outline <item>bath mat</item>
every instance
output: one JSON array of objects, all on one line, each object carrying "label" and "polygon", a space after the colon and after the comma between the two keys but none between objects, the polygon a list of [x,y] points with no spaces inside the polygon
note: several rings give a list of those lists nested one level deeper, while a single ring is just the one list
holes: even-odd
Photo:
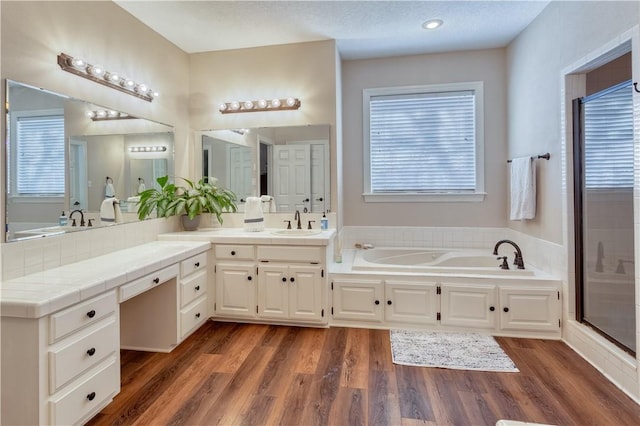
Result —
[{"label": "bath mat", "polygon": [[401,365],[473,370],[504,372],[519,372],[514,363],[502,349],[492,336],[483,335],[475,333],[427,332],[422,331],[390,330],[393,363]]}]

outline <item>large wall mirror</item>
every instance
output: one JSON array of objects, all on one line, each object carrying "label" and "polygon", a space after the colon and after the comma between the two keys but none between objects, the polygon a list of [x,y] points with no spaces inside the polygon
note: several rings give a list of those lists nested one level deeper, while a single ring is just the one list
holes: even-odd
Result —
[{"label": "large wall mirror", "polygon": [[[172,126],[134,117],[83,101],[16,82],[7,80],[7,121],[6,170],[7,174],[6,199],[6,241],[70,231],[91,229],[100,226],[99,211],[105,196],[113,194],[121,203],[124,221],[138,220],[135,211],[135,198],[139,191],[154,186],[156,177],[174,174],[174,135]],[[72,210],[81,210],[86,219],[93,218],[92,227],[59,227],[59,218],[64,210],[66,217]]]},{"label": "large wall mirror", "polygon": [[202,151],[203,155],[202,168],[202,175],[217,178],[220,185],[230,189],[238,196],[240,211],[246,197],[267,195],[273,198],[269,212],[322,212],[330,210],[330,125],[309,125],[307,126],[288,126],[225,130],[214,130],[201,132]]}]

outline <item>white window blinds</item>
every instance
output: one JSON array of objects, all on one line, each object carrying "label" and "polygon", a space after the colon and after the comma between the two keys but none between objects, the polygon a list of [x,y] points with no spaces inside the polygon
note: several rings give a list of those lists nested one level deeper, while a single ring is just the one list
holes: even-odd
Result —
[{"label": "white window blinds", "polygon": [[630,80],[605,91],[584,99],[584,135],[585,139],[584,156],[585,184],[586,188],[633,188],[634,176],[633,111],[633,91]]},{"label": "white window blinds", "polygon": [[474,90],[373,96],[370,100],[370,163],[371,193],[418,192],[430,193],[447,192],[472,192],[476,190],[476,111]]},{"label": "white window blinds", "polygon": [[65,187],[65,155],[64,132],[64,118],[61,114],[52,116],[43,116],[21,117],[17,118],[16,145],[16,187],[18,195],[37,196],[63,196]]}]

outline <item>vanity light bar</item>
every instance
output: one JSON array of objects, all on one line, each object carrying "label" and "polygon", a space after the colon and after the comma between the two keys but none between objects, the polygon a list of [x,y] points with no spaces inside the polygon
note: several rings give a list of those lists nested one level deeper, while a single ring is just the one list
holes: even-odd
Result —
[{"label": "vanity light bar", "polygon": [[297,98],[290,97],[285,99],[277,99],[267,100],[263,99],[255,101],[236,101],[224,103],[221,103],[218,108],[222,114],[250,112],[272,111],[293,110],[300,109],[301,101]]},{"label": "vanity light bar", "polygon": [[128,78],[122,77],[118,73],[106,70],[100,65],[93,65],[78,57],[73,57],[64,53],[60,53],[57,58],[58,65],[64,70],[71,73],[88,79],[95,82],[112,88],[150,102],[155,98],[159,96],[158,92],[152,90],[145,84],[136,82]]},{"label": "vanity light bar", "polygon": [[87,112],[87,116],[92,119],[90,120],[97,121],[121,120],[126,119],[137,119],[137,117],[124,113],[112,110],[93,110]]},{"label": "vanity light bar", "polygon": [[163,152],[167,151],[167,147],[165,146],[133,146],[129,147],[129,152]]}]

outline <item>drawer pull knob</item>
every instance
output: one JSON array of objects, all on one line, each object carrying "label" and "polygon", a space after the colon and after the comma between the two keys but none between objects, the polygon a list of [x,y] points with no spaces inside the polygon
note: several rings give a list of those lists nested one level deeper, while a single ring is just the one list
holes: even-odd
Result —
[{"label": "drawer pull knob", "polygon": [[292,276],[290,279],[290,283],[291,281],[293,283],[295,280],[294,276],[293,278]]},{"label": "drawer pull knob", "polygon": [[160,280],[159,279],[157,276],[154,280],[153,278],[153,282],[156,284],[158,284]]},{"label": "drawer pull knob", "polygon": [[379,305],[380,303],[380,301],[379,300],[375,300],[374,304],[375,302],[375,305]]},{"label": "drawer pull knob", "polygon": [[387,303],[388,305],[392,305],[392,301],[390,300],[388,300]]},{"label": "drawer pull knob", "polygon": [[509,312],[509,308],[508,307],[504,307],[503,310],[505,313]]},{"label": "drawer pull knob", "polygon": [[201,315],[199,312],[195,314],[196,319],[197,318],[200,318],[200,314]]},{"label": "drawer pull knob", "polygon": [[285,278],[284,276],[282,279],[283,282],[286,282],[287,280],[286,276]]},{"label": "drawer pull knob", "polygon": [[231,254],[233,256],[237,255],[236,254],[236,251],[233,251],[232,249]]},{"label": "drawer pull knob", "polygon": [[488,309],[492,312],[495,311],[495,307],[493,306],[492,306]]},{"label": "drawer pull knob", "polygon": [[96,349],[92,347],[93,348],[91,348],[86,352],[89,356],[93,356],[95,354],[96,350]]},{"label": "drawer pull knob", "polygon": [[200,266],[200,262],[196,262],[195,265],[196,268]]},{"label": "drawer pull knob", "polygon": [[200,290],[200,286],[199,285],[195,287],[195,291],[199,291]]},{"label": "drawer pull knob", "polygon": [[90,310],[90,311],[85,314],[90,318],[93,318],[96,314],[95,310]]},{"label": "drawer pull knob", "polygon": [[87,399],[90,401],[94,400],[95,396],[96,398],[96,393],[94,392],[92,392],[87,395]]},{"label": "drawer pull knob", "polygon": [[248,276],[247,278],[250,282],[252,280],[252,276]]}]

